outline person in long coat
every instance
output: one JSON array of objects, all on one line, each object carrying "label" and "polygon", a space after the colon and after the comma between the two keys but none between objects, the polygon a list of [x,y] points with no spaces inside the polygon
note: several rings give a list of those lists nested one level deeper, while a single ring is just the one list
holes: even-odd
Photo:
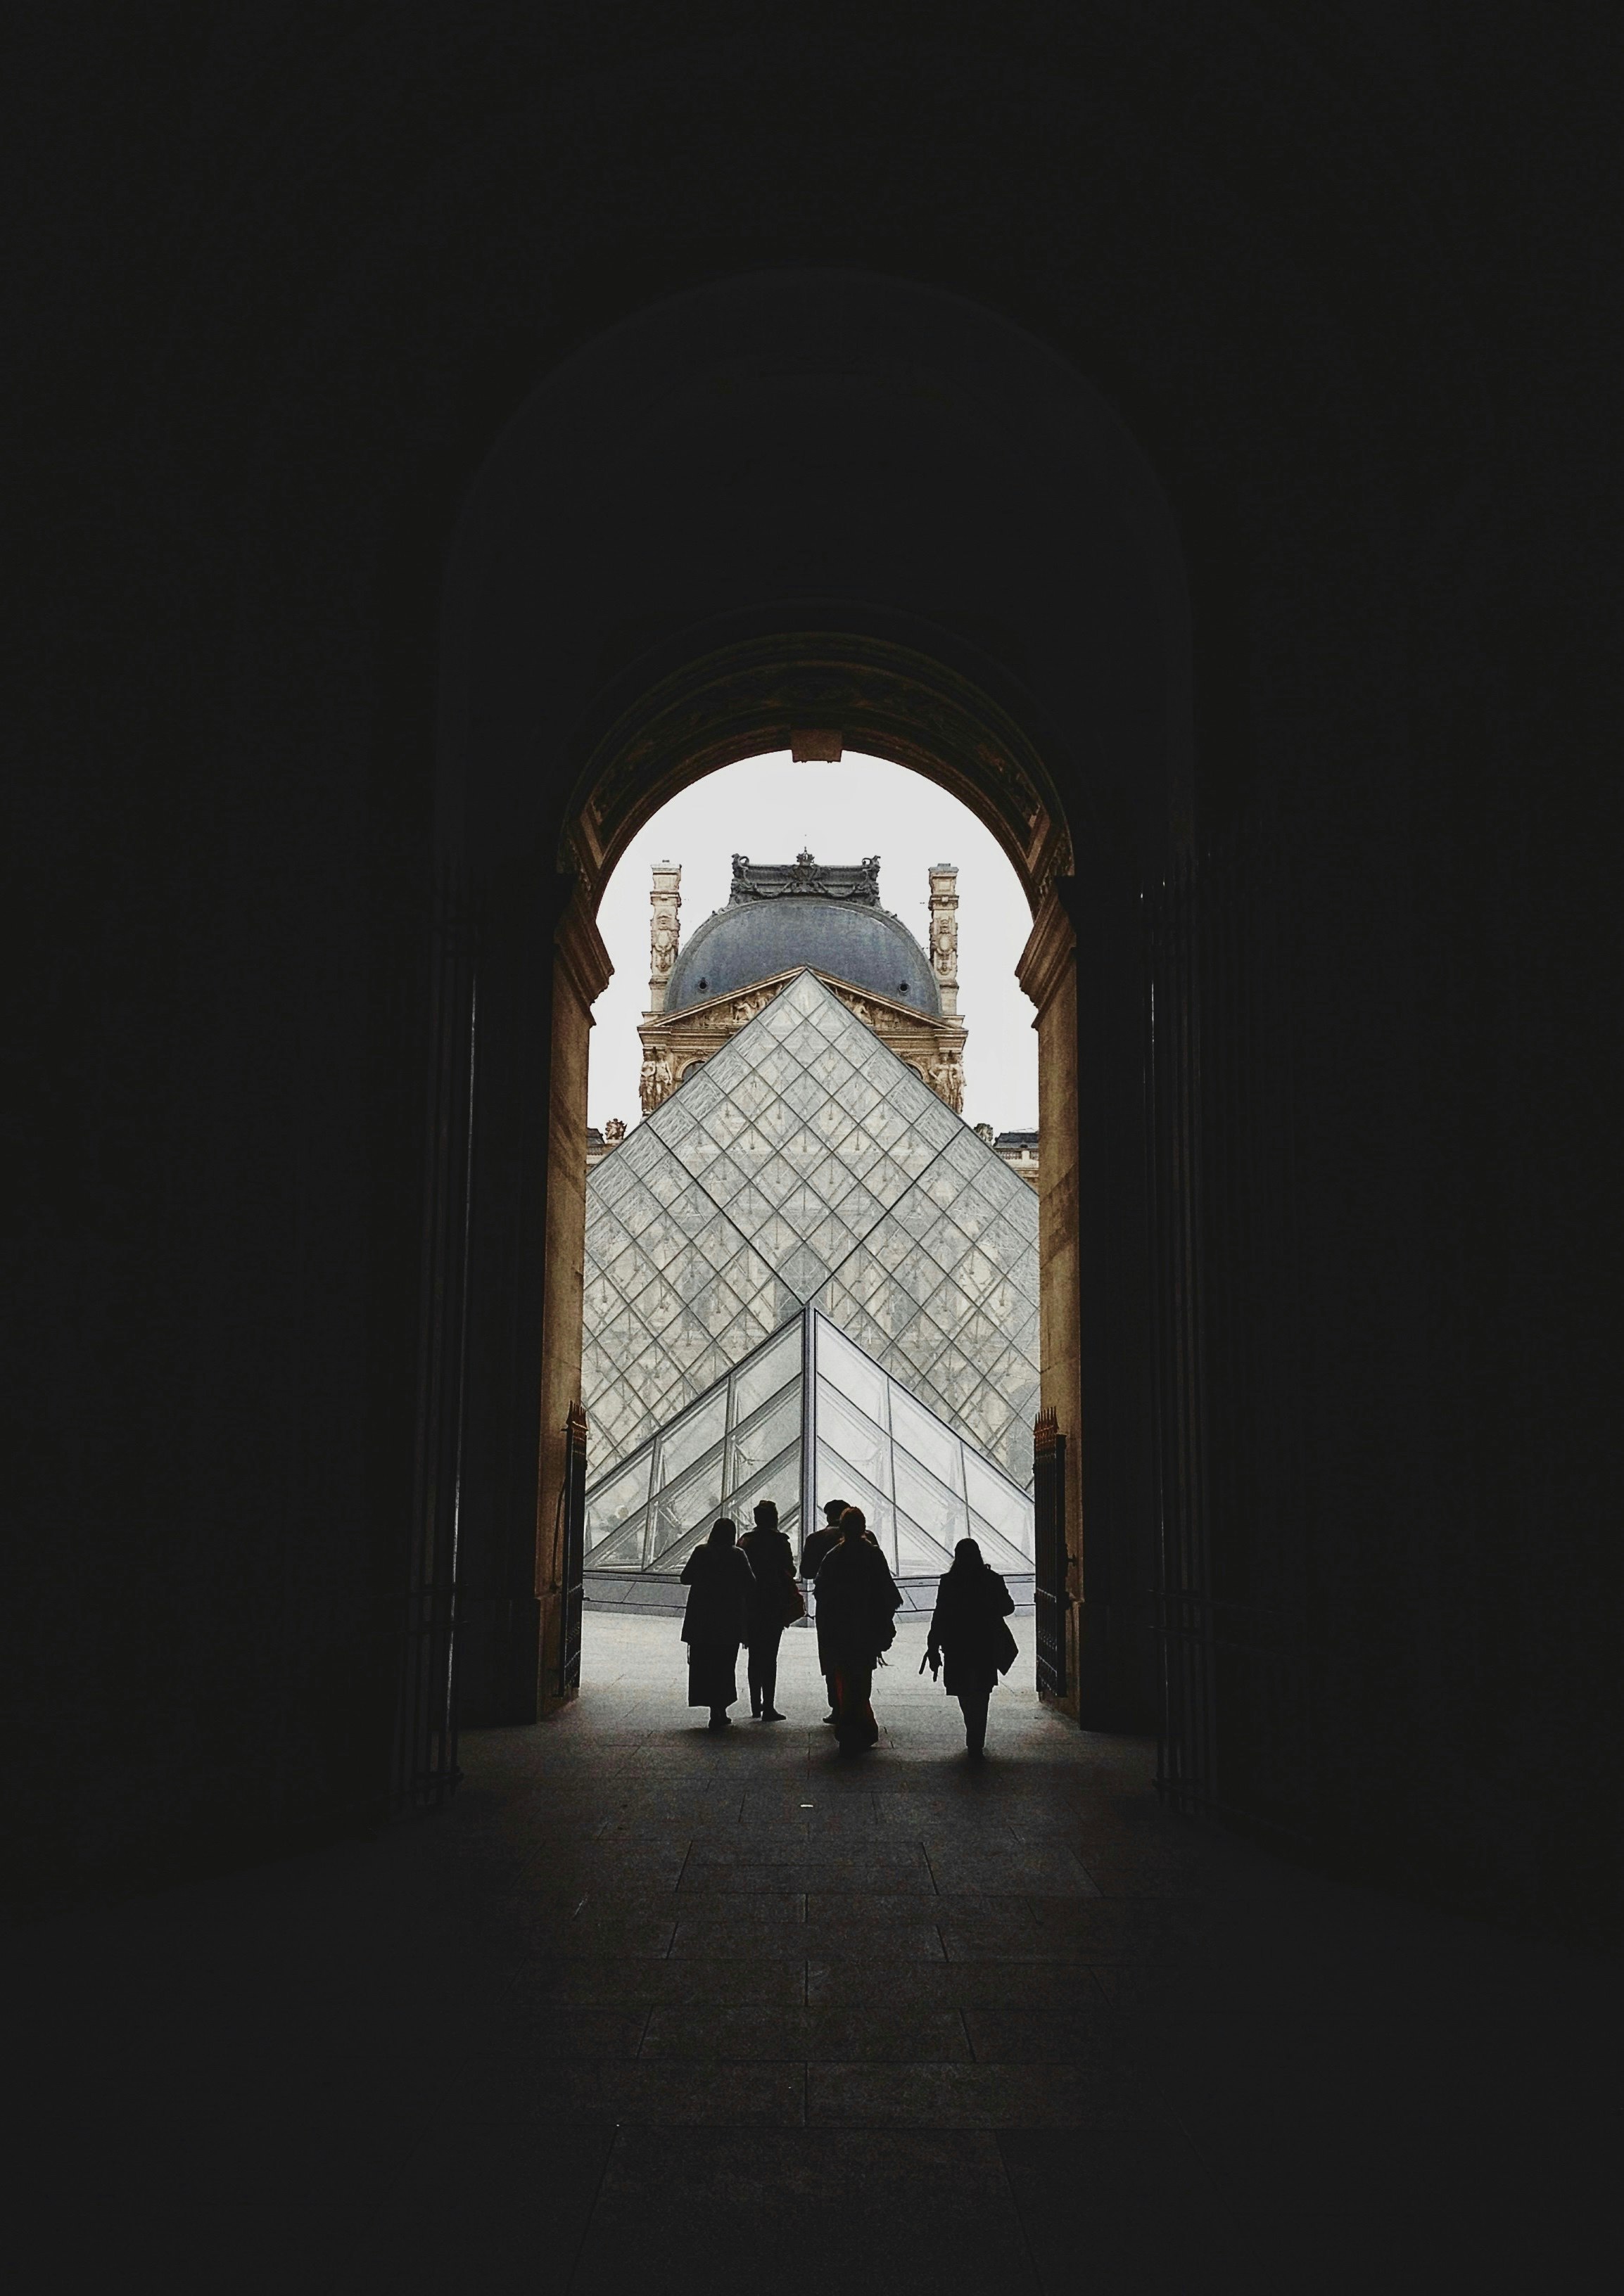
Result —
[{"label": "person in long coat", "polygon": [[783,1628],[805,1609],[797,1584],[795,1558],[787,1536],[779,1527],[777,1507],[769,1500],[761,1500],[754,1508],[754,1528],[738,1542],[749,1562],[752,1576],[748,1618],[748,1679],[753,1718],[769,1723],[785,1719],[775,1704],[779,1646]]},{"label": "person in long coat", "polygon": [[[842,1499],[832,1498],[822,1503],[825,1523],[806,1538],[801,1552],[800,1576],[803,1580],[815,1585],[818,1570],[826,1556],[839,1542],[841,1521],[849,1503]],[[833,1684],[825,1677],[829,1699],[829,1710],[823,1718],[826,1726],[833,1726],[836,1720]]]},{"label": "person in long coat", "polygon": [[835,1728],[842,1751],[861,1751],[875,1744],[880,1733],[871,1703],[873,1668],[895,1637],[894,1616],[903,1602],[882,1551],[867,1535],[863,1511],[849,1506],[841,1519],[840,1541],[823,1561],[816,1578],[816,1621],[820,1666],[831,1683],[835,1709]]},{"label": "person in long coat", "polygon": [[1002,1576],[986,1564],[977,1541],[968,1538],[956,1542],[952,1567],[941,1577],[927,1641],[926,1657],[934,1678],[945,1661],[945,1689],[959,1702],[964,1720],[968,1754],[972,1760],[983,1759],[990,1693],[1017,1655],[1013,1637],[1005,1622],[1015,1607]]},{"label": "person in long coat", "polygon": [[748,1635],[751,1572],[750,1563],[735,1544],[735,1526],[729,1518],[717,1520],[705,1543],[693,1552],[681,1573],[681,1582],[689,1587],[681,1636],[688,1646],[689,1705],[709,1707],[709,1728],[715,1732],[732,1726],[726,1709],[737,1699],[736,1662],[739,1647]]}]

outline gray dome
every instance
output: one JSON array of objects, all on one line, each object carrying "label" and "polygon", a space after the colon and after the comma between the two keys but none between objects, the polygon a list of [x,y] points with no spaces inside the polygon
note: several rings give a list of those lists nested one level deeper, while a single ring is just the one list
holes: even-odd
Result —
[{"label": "gray dome", "polygon": [[713,997],[741,991],[763,980],[802,965],[938,1017],[941,1009],[936,981],[925,953],[900,920],[873,905],[799,893],[776,898],[741,902],[711,914],[680,950],[668,986],[666,1011],[675,1013]]}]

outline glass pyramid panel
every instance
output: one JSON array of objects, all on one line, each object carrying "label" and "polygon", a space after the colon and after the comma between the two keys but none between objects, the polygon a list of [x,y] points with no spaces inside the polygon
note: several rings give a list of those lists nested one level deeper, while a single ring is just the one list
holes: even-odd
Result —
[{"label": "glass pyramid panel", "polygon": [[594,1487],[776,1332],[796,1325],[809,1301],[883,1373],[1024,1489],[1030,1482],[1030,1423],[1038,1375],[1037,1201],[1032,1191],[810,972],[802,972],[590,1173],[587,1185],[583,1380]]},{"label": "glass pyramid panel", "polygon": [[971,1446],[956,1427],[931,1410],[816,1311],[812,1324],[818,1500],[837,1495],[864,1507],[873,1530],[899,1576],[931,1575],[947,1568],[957,1539],[990,1531],[983,1552],[995,1569],[1029,1570],[1035,1551],[1032,1502],[1023,1488]]},{"label": "glass pyramid panel", "polygon": [[993,1567],[1019,1573],[1030,1570],[1034,1549],[1032,1502],[1025,1491],[820,1316],[808,1310],[791,1328],[776,1334],[636,1450],[588,1484],[587,1570],[675,1575],[720,1512],[747,1529],[757,1499],[773,1499],[783,1528],[798,1548],[802,1515],[802,1460],[810,1445],[817,1502],[838,1496],[864,1509],[871,1530],[899,1577],[932,1577],[948,1567],[956,1540],[974,1535]]},{"label": "glass pyramid panel", "polygon": [[770,1496],[779,1507],[781,1525],[798,1541],[803,1406],[802,1333],[799,1317],[791,1329],[774,1335],[640,1445],[629,1457],[591,1477],[586,1492],[586,1563],[588,1570],[675,1572],[720,1513],[742,1509],[745,1528],[756,1500]]}]

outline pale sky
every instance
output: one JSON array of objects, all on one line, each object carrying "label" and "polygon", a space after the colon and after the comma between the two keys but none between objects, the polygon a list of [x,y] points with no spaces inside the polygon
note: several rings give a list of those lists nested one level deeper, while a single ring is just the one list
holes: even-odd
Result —
[{"label": "pale sky", "polygon": [[642,1054],[636,1026],[647,1003],[651,866],[664,858],[682,865],[682,941],[727,899],[734,851],[763,863],[791,861],[803,847],[822,861],[846,865],[879,853],[881,901],[925,945],[928,932],[928,867],[955,862],[959,869],[960,1013],[967,1026],[965,1119],[1003,1130],[1036,1128],[1038,1119],[1037,1041],[1033,1009],[1014,981],[1013,967],[1030,931],[1029,913],[1014,873],[988,832],[957,801],[924,777],[885,761],[849,753],[840,763],[795,764],[782,752],[722,768],[686,789],[652,820],[626,852],[607,888],[596,919],[616,972],[594,1009],[588,1121],[601,1128],[608,1118],[639,1121],[638,1078]]}]

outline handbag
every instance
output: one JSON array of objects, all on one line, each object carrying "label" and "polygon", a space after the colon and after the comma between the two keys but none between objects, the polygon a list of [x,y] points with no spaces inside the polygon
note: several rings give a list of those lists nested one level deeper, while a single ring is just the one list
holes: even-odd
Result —
[{"label": "handbag", "polygon": [[1001,1674],[1007,1674],[1019,1658],[1019,1646],[1006,1620],[997,1621],[997,1638],[995,1647],[995,1660],[997,1671]]},{"label": "handbag", "polygon": [[783,1622],[786,1627],[800,1620],[806,1614],[806,1605],[803,1595],[794,1579],[791,1578],[786,1583],[784,1592]]}]

